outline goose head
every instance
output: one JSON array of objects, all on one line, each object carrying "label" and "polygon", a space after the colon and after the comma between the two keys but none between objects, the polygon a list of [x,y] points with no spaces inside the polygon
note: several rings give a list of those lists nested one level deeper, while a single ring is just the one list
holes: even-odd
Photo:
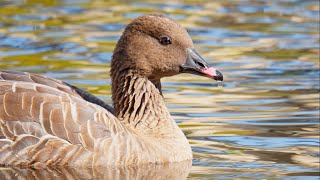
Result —
[{"label": "goose head", "polygon": [[121,37],[116,46],[112,60],[111,67],[111,77],[116,71],[121,72],[129,70],[138,76],[145,77],[152,81],[155,80],[159,80],[163,77],[171,76],[182,73],[189,73],[207,77],[217,80],[222,81],[223,77],[221,73],[214,68],[209,66],[207,62],[196,52],[191,38],[185,28],[184,28],[175,21],[162,15],[154,14],[139,17],[133,20],[125,29]]}]

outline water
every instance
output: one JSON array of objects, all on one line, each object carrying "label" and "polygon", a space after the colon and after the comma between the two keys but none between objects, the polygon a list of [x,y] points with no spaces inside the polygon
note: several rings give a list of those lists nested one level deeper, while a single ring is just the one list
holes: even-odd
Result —
[{"label": "water", "polygon": [[0,171],[1,177],[30,178],[40,177],[44,179],[55,177],[62,179],[76,178],[81,179],[128,177],[132,179],[153,179],[157,178],[178,179],[185,175],[190,179],[319,179],[319,74],[319,12],[320,6],[318,1],[285,0],[273,1],[264,0],[258,1],[178,1],[172,2],[160,1],[156,3],[149,1],[106,1],[72,0],[60,1],[18,0],[8,1],[2,0],[0,4],[0,68],[33,72],[60,79],[85,89],[111,104],[110,78],[109,74],[112,51],[123,29],[132,18],[148,13],[155,12],[163,13],[178,21],[187,28],[194,41],[196,48],[204,58],[224,75],[224,88],[218,88],[216,83],[207,78],[185,74],[163,79],[163,90],[167,105],[172,115],[187,136],[192,147],[194,156],[192,168],[184,164],[173,165],[165,167],[153,166],[137,168],[80,170],[76,169],[61,169],[49,171],[30,169],[8,169],[3,167]]},{"label": "water", "polygon": [[222,88],[223,86],[223,81],[217,81],[217,84],[219,88]]}]

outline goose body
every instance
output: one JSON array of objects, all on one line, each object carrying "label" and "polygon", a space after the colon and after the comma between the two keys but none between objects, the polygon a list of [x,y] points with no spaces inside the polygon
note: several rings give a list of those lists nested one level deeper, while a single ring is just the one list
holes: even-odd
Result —
[{"label": "goose body", "polygon": [[160,78],[181,73],[191,73],[208,77],[218,80],[222,80],[222,74],[213,68],[209,68],[205,61],[194,51],[192,42],[186,30],[173,20],[160,15],[145,15],[134,20],[127,26],[114,51],[111,67],[113,108],[93,95],[73,86],[58,80],[31,73],[4,70],[0,70],[0,165],[11,166],[41,167],[68,166],[84,166],[89,167],[113,165],[118,166],[123,166],[139,164],[178,162],[192,159],[192,153],[191,148],[184,134],[172,118],[165,104],[161,89]]}]

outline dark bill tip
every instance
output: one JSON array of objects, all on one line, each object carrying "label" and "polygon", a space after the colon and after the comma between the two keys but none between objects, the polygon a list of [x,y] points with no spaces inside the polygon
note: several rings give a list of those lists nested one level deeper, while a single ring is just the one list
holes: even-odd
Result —
[{"label": "dark bill tip", "polygon": [[215,76],[212,78],[218,81],[223,81],[223,76],[221,72],[217,70],[216,71],[216,76]]}]

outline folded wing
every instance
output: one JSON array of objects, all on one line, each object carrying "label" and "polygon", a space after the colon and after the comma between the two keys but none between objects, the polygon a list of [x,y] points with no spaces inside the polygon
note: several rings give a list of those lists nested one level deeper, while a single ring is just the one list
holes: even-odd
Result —
[{"label": "folded wing", "polygon": [[113,137],[119,134],[130,134],[127,128],[116,119],[111,112],[99,105],[86,101],[76,90],[60,81],[26,73],[12,72],[0,72],[0,125],[1,129],[0,134],[0,164],[9,165],[20,165],[49,164],[65,164],[77,162],[91,164],[96,157],[94,152],[99,148],[97,143],[107,139],[112,143]]}]

